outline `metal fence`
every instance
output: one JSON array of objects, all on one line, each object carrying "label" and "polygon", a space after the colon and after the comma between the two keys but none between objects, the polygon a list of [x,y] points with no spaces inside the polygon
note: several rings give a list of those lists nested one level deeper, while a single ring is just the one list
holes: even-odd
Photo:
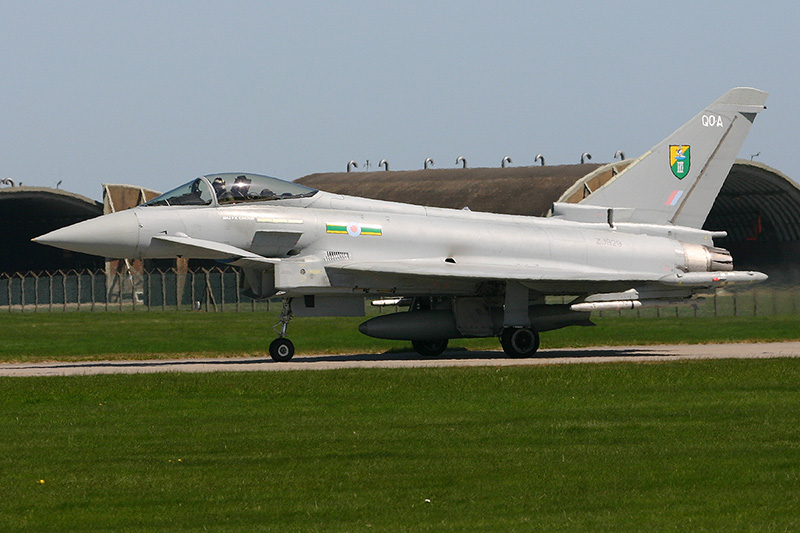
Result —
[{"label": "metal fence", "polygon": [[215,269],[181,272],[174,270],[155,270],[142,273],[91,271],[60,271],[53,273],[34,273],[0,274],[0,310],[11,312],[61,311],[136,311],[201,309],[214,312],[231,311],[257,311],[270,309],[270,301],[251,299],[242,294],[240,290],[242,275],[237,269]]},{"label": "metal fence", "polygon": [[[277,310],[281,304],[264,299],[251,299],[241,293],[242,275],[238,270],[230,268],[214,268],[206,270],[179,272],[175,269],[147,271],[143,273],[91,271],[61,271],[53,273],[34,273],[0,274],[0,312],[116,311],[187,310],[191,309],[215,312],[245,312]],[[618,311],[603,311],[595,314],[602,316],[767,316],[783,314],[796,314],[800,308],[800,287],[786,288],[764,286],[744,291],[719,290],[698,306],[681,306]]]}]

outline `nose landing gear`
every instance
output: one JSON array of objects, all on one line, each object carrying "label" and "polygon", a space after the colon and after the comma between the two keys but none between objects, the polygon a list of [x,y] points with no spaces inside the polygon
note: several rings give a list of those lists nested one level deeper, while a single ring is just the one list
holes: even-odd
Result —
[{"label": "nose landing gear", "polygon": [[279,337],[271,342],[269,348],[269,352],[272,359],[277,362],[286,362],[291,360],[294,354],[295,350],[293,342],[285,337],[288,325],[292,318],[291,305],[291,298],[284,298],[282,310],[279,316],[279,322],[273,328],[278,332]]}]

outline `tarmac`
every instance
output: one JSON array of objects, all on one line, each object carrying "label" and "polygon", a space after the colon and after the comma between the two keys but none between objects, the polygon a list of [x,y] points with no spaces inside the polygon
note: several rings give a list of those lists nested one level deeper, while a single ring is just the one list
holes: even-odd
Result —
[{"label": "tarmac", "polygon": [[649,363],[702,359],[745,359],[800,358],[800,341],[793,342],[636,346],[597,347],[540,350],[535,358],[517,359],[509,358],[501,351],[479,351],[453,350],[436,357],[425,357],[412,353],[400,353],[296,356],[290,362],[276,363],[268,357],[155,360],[54,362],[0,364],[0,377],[61,376],[179,372],[219,372],[329,370],[353,368],[408,368],[435,367],[522,366],[613,363],[626,362]]}]

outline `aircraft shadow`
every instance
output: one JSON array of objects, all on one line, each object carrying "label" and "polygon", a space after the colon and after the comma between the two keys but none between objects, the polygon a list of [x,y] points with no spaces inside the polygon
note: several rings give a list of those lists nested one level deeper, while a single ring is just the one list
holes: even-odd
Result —
[{"label": "aircraft shadow", "polygon": [[[13,365],[17,368],[36,368],[42,370],[109,368],[129,369],[138,368],[167,368],[199,366],[228,366],[234,369],[263,364],[285,364],[275,362],[268,356],[248,358],[160,360],[122,361],[92,361],[45,363],[33,363],[26,365]],[[471,351],[464,349],[454,349],[437,356],[423,356],[413,352],[398,352],[347,354],[299,355],[292,359],[291,364],[333,363],[342,362],[443,361],[455,361],[526,360],[509,358],[500,351]],[[618,348],[540,350],[534,359],[540,360],[572,358],[579,359],[608,357],[613,358],[663,356],[663,351],[648,350],[644,347],[622,347]]]},{"label": "aircraft shadow", "polygon": [[593,350],[582,349],[578,350],[540,350],[535,357],[515,359],[507,356],[502,351],[483,351],[449,350],[437,356],[423,356],[413,352],[388,352],[377,354],[354,354],[299,356],[291,361],[301,363],[326,362],[367,361],[416,361],[501,360],[550,359],[573,358],[622,357],[664,356],[663,352],[659,352],[636,347],[638,348],[604,348]]}]

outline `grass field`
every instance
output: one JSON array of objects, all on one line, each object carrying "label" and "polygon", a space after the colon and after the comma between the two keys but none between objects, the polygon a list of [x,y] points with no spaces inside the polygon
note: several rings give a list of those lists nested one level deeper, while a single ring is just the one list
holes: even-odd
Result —
[{"label": "grass field", "polygon": [[[0,530],[420,531],[583,530],[797,530],[800,526],[800,360],[704,361],[660,364],[618,364],[547,367],[380,370],[221,374],[174,374],[0,379]],[[250,313],[155,312],[151,313],[62,313],[8,314],[0,331],[0,361],[105,359],[265,354],[275,315]],[[598,328],[569,328],[543,334],[543,348],[600,345],[800,339],[800,316],[598,319]],[[351,351],[367,353],[409,349],[409,343],[373,340],[355,331],[360,319],[295,319],[290,331],[300,354]],[[472,349],[498,349],[496,339],[453,342]]]},{"label": "grass field", "polygon": [[179,374],[0,379],[0,530],[255,531],[513,531],[543,530],[666,531],[738,530],[793,531],[800,529],[800,361],[788,359],[753,361],[700,361],[658,364],[621,364],[539,367],[378,370],[221,374]]},{"label": "grass field", "polygon": [[[23,361],[97,359],[135,359],[171,357],[266,355],[268,343],[277,336],[271,327],[277,320],[275,313],[209,313],[185,311],[172,312],[35,313],[8,313],[0,323],[0,362]],[[640,344],[764,341],[800,339],[800,314],[762,317],[724,317],[596,318],[597,327],[574,327],[542,333],[542,348]],[[411,350],[410,342],[374,340],[359,333],[356,327],[364,318],[299,318],[292,321],[289,332],[299,355],[337,352],[362,353],[380,353],[390,350]],[[499,350],[499,341],[491,338],[452,341],[450,346]]]}]

